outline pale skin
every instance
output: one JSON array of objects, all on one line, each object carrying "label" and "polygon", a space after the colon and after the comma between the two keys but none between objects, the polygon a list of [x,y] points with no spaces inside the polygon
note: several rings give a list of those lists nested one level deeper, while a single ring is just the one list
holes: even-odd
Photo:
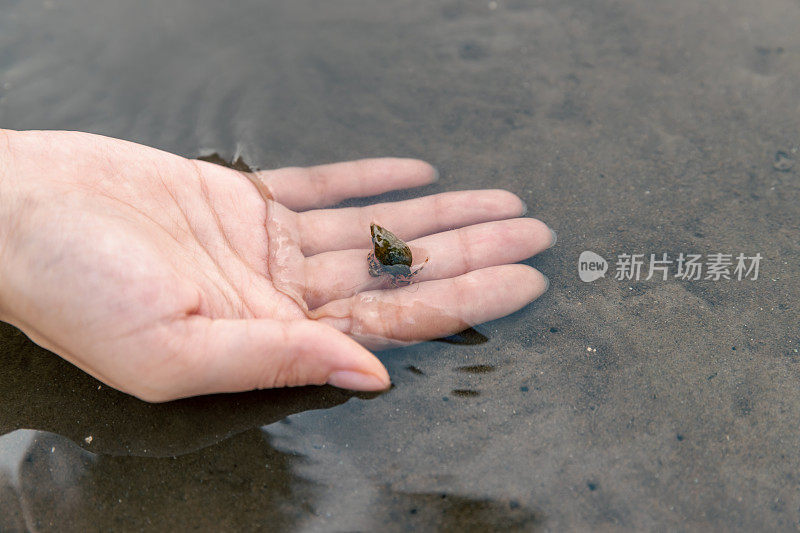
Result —
[{"label": "pale skin", "polygon": [[[381,390],[390,387],[389,374],[371,351],[451,335],[467,327],[504,316],[529,304],[547,289],[546,277],[531,267],[517,263],[549,247],[555,238],[544,222],[522,217],[525,205],[513,194],[500,190],[459,191],[358,208],[326,208],[351,197],[365,197],[433,182],[438,174],[429,164],[417,160],[392,158],[370,159],[305,168],[286,168],[248,174],[124,141],[85,133],[0,130],[0,319],[18,327],[34,341],[111,386],[147,401],[158,402],[202,394],[327,383],[354,390]],[[430,258],[410,288],[397,288],[368,274],[367,255],[371,246],[369,226],[375,220],[409,243],[415,258]]]}]

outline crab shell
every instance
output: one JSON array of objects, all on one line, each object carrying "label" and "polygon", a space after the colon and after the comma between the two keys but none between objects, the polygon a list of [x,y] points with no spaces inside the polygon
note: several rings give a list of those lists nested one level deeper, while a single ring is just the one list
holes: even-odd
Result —
[{"label": "crab shell", "polygon": [[412,254],[408,245],[388,230],[372,223],[370,227],[375,256],[385,272],[394,276],[409,275],[412,262]]}]

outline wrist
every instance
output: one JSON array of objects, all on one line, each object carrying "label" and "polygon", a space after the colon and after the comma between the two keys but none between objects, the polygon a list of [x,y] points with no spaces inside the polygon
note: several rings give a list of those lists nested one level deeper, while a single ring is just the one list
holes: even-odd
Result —
[{"label": "wrist", "polygon": [[15,226],[17,225],[16,214],[18,210],[17,189],[14,174],[12,170],[12,152],[10,148],[12,131],[0,129],[0,320],[8,321],[8,308],[10,304],[7,300],[9,276],[9,268],[14,252],[13,235]]}]

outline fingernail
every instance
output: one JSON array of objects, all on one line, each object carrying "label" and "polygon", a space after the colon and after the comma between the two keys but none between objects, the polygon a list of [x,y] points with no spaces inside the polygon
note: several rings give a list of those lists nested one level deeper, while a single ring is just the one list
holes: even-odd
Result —
[{"label": "fingernail", "polygon": [[550,281],[548,277],[546,275],[542,274],[543,277],[545,282],[545,287],[543,293],[548,291],[550,285]]},{"label": "fingernail", "polygon": [[523,200],[520,200],[522,204],[522,211],[520,215],[521,217],[526,215],[528,212],[528,207],[527,203]]},{"label": "fingernail", "polygon": [[434,167],[433,166],[434,174],[434,175],[431,181],[431,183],[433,183],[437,182],[440,178],[440,172],[438,168]]},{"label": "fingernail", "polygon": [[354,371],[336,371],[328,376],[327,384],[344,389],[366,391],[372,391],[383,390],[388,387],[382,380],[375,376],[370,374],[366,374]]},{"label": "fingernail", "polygon": [[552,247],[553,246],[557,243],[557,233],[553,229],[548,227],[552,235],[552,241],[550,246]]}]

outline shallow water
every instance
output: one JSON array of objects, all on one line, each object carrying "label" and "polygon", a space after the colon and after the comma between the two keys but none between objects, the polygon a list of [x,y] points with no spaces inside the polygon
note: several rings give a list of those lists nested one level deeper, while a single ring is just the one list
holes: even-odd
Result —
[{"label": "shallow water", "polygon": [[[800,142],[800,4],[789,0],[689,2],[580,1],[372,2],[350,0],[237,3],[236,9],[212,2],[0,1],[0,126],[13,129],[76,129],[129,139],[187,156],[215,153],[265,169],[394,154],[422,158],[439,167],[443,179],[423,189],[387,195],[393,199],[458,189],[500,187],[520,195],[533,215],[559,231],[558,245],[528,262],[550,277],[550,290],[534,304],[502,320],[477,327],[486,343],[429,343],[380,353],[395,386],[381,396],[354,395],[329,387],[215,396],[151,406],[108,388],[34,344],[9,325],[0,328],[0,530],[186,529],[215,526],[230,529],[358,530],[413,527],[534,529],[669,528],[734,530],[785,529],[800,527],[798,439],[800,412],[800,312],[800,169],[775,156],[797,159]],[[579,281],[576,260],[584,249],[609,257],[622,253],[762,253],[761,277],[753,281],[618,281],[609,276],[590,284]]]}]

